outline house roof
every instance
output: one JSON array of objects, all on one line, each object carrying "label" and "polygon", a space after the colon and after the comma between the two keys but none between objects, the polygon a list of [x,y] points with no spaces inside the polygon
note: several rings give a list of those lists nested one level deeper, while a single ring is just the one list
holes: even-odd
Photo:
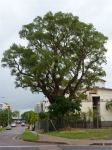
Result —
[{"label": "house roof", "polygon": [[112,88],[100,87],[95,87],[95,89],[99,89],[108,90],[112,90]]},{"label": "house roof", "polygon": [[105,82],[107,81],[103,79],[99,79],[99,81],[101,81]]},{"label": "house roof", "polygon": [[[96,87],[98,86],[91,88],[84,92],[90,91],[89,92],[91,91],[91,94],[94,94],[97,90],[98,89],[103,90],[107,90],[112,91],[112,88],[100,87]],[[84,90],[84,89],[83,88],[83,90]]]}]

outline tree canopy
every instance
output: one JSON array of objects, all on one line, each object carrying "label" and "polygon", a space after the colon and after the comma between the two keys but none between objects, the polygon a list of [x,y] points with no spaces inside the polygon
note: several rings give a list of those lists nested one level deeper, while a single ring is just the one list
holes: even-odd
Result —
[{"label": "tree canopy", "polygon": [[54,103],[53,104],[49,106],[49,114],[51,118],[62,118],[67,115],[68,115],[68,117],[71,112],[75,113],[80,111],[80,105],[81,107],[80,102],[80,100],[74,101],[69,100],[69,98],[66,98],[61,96],[59,97],[60,96],[54,98]]},{"label": "tree canopy", "polygon": [[48,113],[44,112],[41,112],[38,114],[39,120],[43,120],[48,118]]},{"label": "tree canopy", "polygon": [[20,114],[21,113],[17,110],[13,112],[12,111],[12,116],[15,117],[19,118]]},{"label": "tree canopy", "polygon": [[10,111],[6,109],[7,110],[1,110],[0,113],[0,126],[6,127],[8,124],[9,123],[11,123],[12,119],[12,115],[11,111]]},{"label": "tree canopy", "polygon": [[49,99],[50,103],[54,102],[53,100],[55,96],[65,96],[67,93],[70,99],[74,99],[78,96],[77,91],[83,88],[88,88],[92,86],[97,80],[105,75],[105,71],[103,69],[102,64],[106,62],[105,54],[107,50],[106,51],[105,45],[107,38],[101,33],[96,30],[92,24],[88,24],[81,22],[77,16],[74,16],[70,13],[66,13],[58,12],[54,14],[51,12],[49,12],[43,16],[44,17],[39,16],[33,20],[33,22],[29,24],[23,26],[22,30],[19,32],[20,38],[21,38],[27,41],[25,46],[18,44],[13,44],[9,49],[5,51],[2,60],[2,64],[4,67],[8,66],[11,70],[12,75],[16,76],[16,80],[15,82],[17,87],[30,88],[32,92],[42,92]]}]

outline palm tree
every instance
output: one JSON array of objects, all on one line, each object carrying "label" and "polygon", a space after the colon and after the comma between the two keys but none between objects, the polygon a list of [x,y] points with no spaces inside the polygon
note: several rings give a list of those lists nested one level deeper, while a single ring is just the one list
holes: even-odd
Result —
[{"label": "palm tree", "polygon": [[112,100],[111,100],[107,102],[106,105],[106,109],[108,110],[112,110]]}]

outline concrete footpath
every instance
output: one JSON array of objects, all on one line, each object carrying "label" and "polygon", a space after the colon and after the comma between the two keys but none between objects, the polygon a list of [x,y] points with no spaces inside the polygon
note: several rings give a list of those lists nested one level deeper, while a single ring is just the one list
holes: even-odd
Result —
[{"label": "concrete footpath", "polygon": [[39,134],[39,138],[38,142],[43,143],[60,144],[76,145],[81,145],[79,146],[84,145],[112,145],[112,140],[106,140],[100,139],[102,140],[96,139],[98,140],[83,139],[79,140],[81,139],[70,139],[59,137],[57,137],[49,135],[43,134]]}]

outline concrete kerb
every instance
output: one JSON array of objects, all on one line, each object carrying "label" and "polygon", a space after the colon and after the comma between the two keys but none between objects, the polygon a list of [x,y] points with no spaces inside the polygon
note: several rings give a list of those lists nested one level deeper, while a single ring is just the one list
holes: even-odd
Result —
[{"label": "concrete kerb", "polygon": [[[44,134],[39,134],[40,137],[40,141],[45,142],[51,143],[49,142],[54,143],[61,143],[69,145],[78,145],[76,146],[80,145],[78,146],[85,145],[87,146],[88,145],[94,145],[101,146],[105,145],[106,147],[106,145],[111,146],[112,144],[112,139],[108,140],[102,139],[70,139],[58,137],[51,136]],[[45,140],[46,138],[47,140],[48,141]]]},{"label": "concrete kerb", "polygon": [[16,135],[12,137],[12,140],[21,140],[20,137],[20,135]]},{"label": "concrete kerb", "polygon": [[11,139],[16,140],[17,140],[29,142],[33,142],[36,143],[34,142],[41,144],[39,143],[46,144],[62,144],[66,145],[69,144],[65,142],[53,141],[49,141],[45,140],[47,141],[43,140],[45,141],[41,140],[34,141],[30,140],[22,140],[20,137],[20,135],[17,135],[15,136]]},{"label": "concrete kerb", "polygon": [[[82,140],[79,139],[78,141],[78,139],[76,140],[63,138],[51,136],[42,134],[39,134],[39,135],[39,140],[35,141],[27,140],[23,140],[24,141],[31,142],[35,142],[41,144],[49,144],[53,145],[54,144],[65,145],[69,145],[84,146],[91,146],[89,145],[94,146],[112,146],[112,140],[87,140],[89,139],[85,140],[86,139]],[[17,135],[15,136],[11,139],[15,140],[19,140],[23,141],[22,140],[20,137],[20,135]],[[43,136],[45,138],[49,136],[49,139],[47,140],[42,139],[44,140],[41,139],[43,138],[40,138],[41,137]],[[58,139],[58,138],[64,140],[62,141],[56,140]],[[53,139],[52,141],[52,137],[54,139],[56,138],[55,142]]]}]

